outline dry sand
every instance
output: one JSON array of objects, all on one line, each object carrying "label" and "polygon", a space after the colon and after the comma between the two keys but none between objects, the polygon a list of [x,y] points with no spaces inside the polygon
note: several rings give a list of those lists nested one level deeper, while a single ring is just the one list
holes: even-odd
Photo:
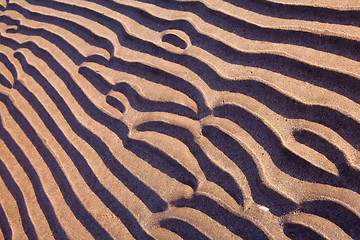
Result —
[{"label": "dry sand", "polygon": [[360,2],[356,0],[336,1],[290,0],[32,0],[0,0],[0,239],[276,239],[360,239]]}]

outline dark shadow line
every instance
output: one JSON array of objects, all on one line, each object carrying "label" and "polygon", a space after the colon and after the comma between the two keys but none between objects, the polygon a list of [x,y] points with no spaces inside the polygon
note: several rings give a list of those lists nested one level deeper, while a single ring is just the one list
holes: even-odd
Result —
[{"label": "dark shadow line", "polygon": [[[69,156],[88,186],[111,211],[122,220],[124,224],[134,236],[144,239],[152,239],[144,231],[139,224],[133,215],[102,185],[94,173],[81,153],[70,143],[49,114],[37,98],[19,82],[16,82],[15,88],[21,93],[39,115],[39,116],[55,138]],[[101,236],[102,239],[107,236],[100,232],[97,236]]]},{"label": "dark shadow line", "polygon": [[[107,239],[111,239],[107,232],[100,226],[77,198],[59,165],[54,157],[44,144],[33,128],[20,111],[16,108],[8,97],[0,93],[0,100],[4,102],[8,110],[14,119],[28,138],[33,144],[36,149],[47,165],[60,189],[63,196],[66,202],[69,206],[75,216],[94,237],[98,236],[98,232]],[[50,228],[55,236],[58,236],[64,239],[68,239],[58,220],[50,202],[43,188],[35,170],[31,165],[30,162],[22,152],[15,142],[12,142],[12,148],[8,146],[29,177],[33,184],[34,190],[38,200],[38,202],[44,213],[49,223]],[[10,136],[8,136],[6,141],[11,141]],[[17,149],[13,149],[15,146]]]},{"label": "dark shadow line", "polygon": [[107,95],[114,87],[114,86],[105,80],[102,76],[91,69],[87,67],[80,67],[78,72],[85,78],[101,93],[105,95]]},{"label": "dark shadow line", "polygon": [[286,236],[293,240],[304,240],[306,239],[311,240],[309,239],[316,240],[325,240],[325,238],[320,235],[313,230],[305,226],[299,224],[291,223],[285,223],[283,227],[285,229],[283,230]]},{"label": "dark shadow line", "polygon": [[161,221],[160,222],[160,227],[167,229],[175,233],[185,240],[189,240],[193,239],[200,240],[211,240],[207,237],[197,229],[190,224],[184,221],[177,219],[171,218],[169,219],[165,219]]},{"label": "dark shadow line", "polygon": [[337,203],[331,201],[325,200],[317,200],[313,201],[310,201],[302,203],[299,208],[298,211],[302,212],[316,215],[321,217],[327,219],[335,224],[343,230],[347,234],[354,239],[360,239],[360,223],[359,225],[360,220],[358,216],[356,216],[353,212],[341,205]]},{"label": "dark shadow line", "polygon": [[[23,228],[26,235],[29,239],[38,239],[38,237],[36,233],[35,228],[31,220],[29,215],[24,197],[19,187],[14,180],[11,174],[6,167],[4,163],[0,160],[0,175],[6,186],[15,200],[17,204]],[[7,143],[6,139],[9,135],[1,125],[0,134],[1,138],[7,146],[9,149],[9,143]]]},{"label": "dark shadow line", "polygon": [[302,131],[297,131],[293,133],[294,136],[297,141],[313,149],[322,154],[330,161],[334,163],[337,168],[339,172],[339,186],[345,188],[350,189],[360,194],[360,172],[352,168],[348,163],[343,153],[337,148],[326,140],[319,136],[309,131],[301,130]]},{"label": "dark shadow line", "polygon": [[4,77],[0,72],[0,85],[1,85],[9,89],[13,88],[12,87],[12,84],[8,81],[6,77]]},{"label": "dark shadow line", "polygon": [[259,204],[263,205],[269,208],[271,213],[275,214],[277,216],[281,216],[286,214],[296,208],[296,204],[292,201],[284,196],[273,190],[267,187],[263,182],[260,177],[258,169],[253,159],[246,150],[241,147],[241,145],[228,135],[223,132],[215,127],[211,126],[204,126],[202,131],[203,135],[207,138],[220,150],[234,162],[241,170],[245,175],[250,187],[251,191],[251,195],[255,202]]},{"label": "dark shadow line", "polygon": [[165,42],[166,42],[173,45],[174,46],[182,49],[186,49],[187,45],[186,42],[174,34],[169,34],[171,33],[167,34],[166,34],[162,37],[162,41]]},{"label": "dark shadow line", "polygon": [[176,138],[185,144],[189,149],[198,162],[200,167],[206,176],[207,180],[211,181],[217,184],[225,190],[239,205],[243,205],[244,202],[241,190],[231,175],[225,171],[221,169],[213,163],[211,161],[196,142],[195,143],[194,138],[190,131],[184,128],[159,121],[153,121],[151,122],[147,122],[136,126],[136,130],[141,131],[153,131],[165,134],[172,137]]},{"label": "dark shadow line", "polygon": [[81,38],[85,41],[90,44],[106,50],[113,56],[114,52],[114,47],[109,40],[102,37],[96,35],[86,28],[74,22],[54,16],[50,16],[30,11],[15,3],[10,3],[8,6],[8,10],[13,10],[18,12],[24,16],[28,19],[34,20],[36,21],[43,22],[55,25],[67,30],[75,34]]},{"label": "dark shadow line", "polygon": [[[15,67],[8,58],[5,54],[1,53],[0,54],[0,60],[6,67],[11,73],[14,79],[17,79],[17,72]],[[3,38],[1,35],[0,39]],[[1,41],[0,41],[1,44],[3,42]]]},{"label": "dark shadow line", "polygon": [[[110,150],[102,140],[83,126],[76,120],[71,111],[62,98],[43,76],[33,67],[29,66],[20,53],[15,53],[15,57],[19,59],[23,66],[28,66],[30,69],[26,72],[33,77],[44,89],[53,101],[55,101],[60,110],[72,129],[82,138],[92,146],[112,173],[130,189],[133,193],[139,197],[152,212],[164,211],[167,207],[167,204],[150,188],[143,183],[127,170],[112,154]],[[98,109],[93,104],[86,96],[74,81],[66,70],[61,67],[49,53],[33,44],[29,44],[23,47],[28,47],[35,55],[43,59],[48,65],[68,87],[71,93],[79,104],[89,116],[112,131],[126,142],[128,130],[125,124],[119,120],[110,117]]]},{"label": "dark shadow line", "polygon": [[222,105],[224,106],[214,108],[214,116],[231,120],[250,134],[264,149],[270,156],[274,164],[282,171],[294,177],[304,181],[321,183],[323,184],[327,184],[338,187],[340,186],[339,178],[323,170],[316,167],[301,157],[296,155],[284,147],[278,137],[259,119],[240,107],[232,105]]},{"label": "dark shadow line", "polygon": [[130,84],[123,82],[115,84],[113,90],[124,94],[127,98],[131,106],[135,109],[142,112],[166,112],[175,114],[187,117],[194,120],[197,120],[197,114],[189,108],[175,102],[163,102],[150,100],[142,97]]},{"label": "dark shadow line", "polygon": [[221,224],[227,228],[228,230],[246,240],[254,239],[261,240],[269,239],[262,230],[258,228],[255,224],[250,221],[234,215],[229,212],[211,199],[205,196],[198,195],[190,199],[181,199],[171,203],[173,206],[180,207],[189,207],[197,210],[202,212]]},{"label": "dark shadow line", "polygon": [[126,112],[125,111],[125,107],[122,102],[121,102],[116,98],[109,95],[107,96],[106,97],[106,102],[113,107],[118,110],[122,113]]},{"label": "dark shadow line", "polygon": [[243,80],[235,81],[220,79],[218,79],[215,86],[211,86],[218,91],[226,91],[245,94],[255,99],[277,113],[287,118],[298,119],[303,119],[321,124],[330,128],[336,132],[355,148],[360,150],[360,142],[358,138],[360,134],[360,124],[351,118],[334,109],[327,107],[315,105],[308,105],[289,97],[269,86],[263,83],[252,80]]},{"label": "dark shadow line", "polygon": [[[155,53],[160,49],[158,47],[151,43],[132,37],[126,33],[124,28],[121,23],[114,20],[106,16],[94,11],[87,9],[75,6],[57,2],[33,0],[27,0],[36,5],[44,6],[62,11],[68,12],[74,14],[90,19],[101,24],[112,31],[117,34],[119,40],[122,45],[129,48],[134,49],[134,43],[139,49],[134,50],[140,51],[144,47],[150,51],[152,55],[159,55]],[[190,85],[192,87],[189,89],[184,88],[186,87],[182,87],[182,91],[191,98],[195,100],[198,104],[200,118],[207,115],[209,111],[205,105],[202,97],[198,90],[193,90],[194,87]],[[97,62],[101,64],[100,62],[104,62],[103,65],[109,65],[107,60],[93,56],[89,58],[88,57],[87,61],[92,61]],[[162,71],[157,69],[151,72],[157,71],[157,74],[162,73],[162,75],[168,75],[169,79],[174,79],[175,77],[170,74],[166,74]],[[133,63],[129,63],[125,65],[137,65],[137,67],[141,66],[142,64]],[[72,31],[73,33],[78,35],[79,31]],[[135,75],[139,76],[139,74],[136,74],[139,70],[138,68],[134,74]],[[115,67],[126,68],[121,65]],[[61,26],[57,22],[52,23]],[[124,72],[128,72],[126,69]],[[168,84],[163,84],[168,86],[169,82]]]},{"label": "dark shadow line", "polygon": [[[357,10],[348,10],[344,11],[320,7],[306,6],[299,6],[287,4],[275,3],[265,0],[223,0],[235,6],[251,11],[255,12],[262,15],[284,19],[294,19],[327,23],[349,25],[356,26],[360,26],[360,18],[358,14],[360,12]],[[176,10],[180,10],[184,8],[186,4],[176,1],[160,0],[136,0],[141,2],[150,3],[168,9]],[[199,3],[195,2],[194,5]]]},{"label": "dark shadow line", "polygon": [[180,182],[189,186],[195,191],[197,190],[198,184],[196,177],[174,159],[165,153],[158,149],[143,141],[138,140],[129,138],[127,142],[124,146],[127,149],[132,152],[144,161],[148,163],[153,167],[159,170],[164,173],[170,177],[175,179]]},{"label": "dark shadow line", "polygon": [[[168,21],[155,18],[138,10],[143,22],[145,18],[147,26],[152,22],[157,23],[150,26],[158,26],[158,31],[162,31],[168,29],[179,29],[191,36],[192,44],[201,48],[217,56],[230,63],[247,66],[258,67],[283,74],[290,77],[322,87],[326,88],[348,97],[360,104],[360,97],[357,93],[360,88],[360,83],[356,78],[340,73],[314,66],[286,57],[269,54],[246,53],[237,51],[226,45],[205,35],[198,33],[191,24],[186,21]],[[122,45],[131,49],[156,56],[184,66],[188,68],[197,74],[212,88],[219,78],[218,74],[211,69],[207,65],[192,57],[181,55],[173,54],[150,43],[128,35],[120,23],[110,18],[90,10],[78,7],[74,8],[65,5],[53,4],[53,7],[89,18],[101,23],[108,28],[117,34]],[[127,7],[127,13],[131,10],[135,11],[137,9]],[[119,10],[118,4],[117,6],[113,8]],[[202,106],[198,107],[201,111]],[[132,13],[133,18],[136,15]],[[43,2],[40,4],[47,4]]]},{"label": "dark shadow line", "polygon": [[[6,215],[2,206],[0,204],[0,229],[3,235],[4,239],[5,240],[11,240],[12,238],[12,230]],[[1,163],[1,158],[0,161]]]},{"label": "dark shadow line", "polygon": [[[291,44],[312,48],[317,50],[329,52],[355,60],[360,60],[360,44],[358,41],[335,36],[327,36],[299,30],[290,30],[262,27],[231,16],[216,10],[212,10],[202,3],[198,1],[196,2],[186,2],[157,0],[152,2],[152,4],[166,8],[179,11],[192,13],[200,17],[203,21],[227,31],[247,39],[259,41],[264,41],[276,43]],[[110,6],[114,5],[111,9],[127,15],[139,23],[156,31],[162,31],[163,26],[168,24],[168,20],[162,19],[154,16],[138,8],[119,4],[106,4],[110,9]],[[98,0],[87,0],[92,2],[96,2],[100,4]],[[158,25],[160,21],[162,25]]]}]

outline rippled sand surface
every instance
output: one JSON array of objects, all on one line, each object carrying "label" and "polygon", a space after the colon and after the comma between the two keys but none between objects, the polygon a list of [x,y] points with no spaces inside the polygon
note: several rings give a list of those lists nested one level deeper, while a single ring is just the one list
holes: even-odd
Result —
[{"label": "rippled sand surface", "polygon": [[356,0],[329,1],[299,0],[0,0],[0,239],[215,239],[330,239],[360,239],[360,2]]}]

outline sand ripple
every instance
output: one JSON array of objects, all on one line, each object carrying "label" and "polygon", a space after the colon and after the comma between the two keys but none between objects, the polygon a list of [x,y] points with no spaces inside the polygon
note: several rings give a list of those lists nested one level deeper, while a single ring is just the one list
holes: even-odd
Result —
[{"label": "sand ripple", "polygon": [[360,28],[360,4],[355,0],[318,2],[307,0],[256,0],[252,1],[218,0],[5,0],[0,3],[0,239],[360,239]]}]

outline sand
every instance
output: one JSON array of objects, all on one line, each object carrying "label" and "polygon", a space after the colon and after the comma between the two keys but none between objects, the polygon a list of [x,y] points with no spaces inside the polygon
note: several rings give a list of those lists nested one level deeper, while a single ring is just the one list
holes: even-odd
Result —
[{"label": "sand", "polygon": [[0,239],[286,239],[360,239],[360,3],[356,0],[337,1],[289,0],[10,0],[1,0],[0,9]]}]

